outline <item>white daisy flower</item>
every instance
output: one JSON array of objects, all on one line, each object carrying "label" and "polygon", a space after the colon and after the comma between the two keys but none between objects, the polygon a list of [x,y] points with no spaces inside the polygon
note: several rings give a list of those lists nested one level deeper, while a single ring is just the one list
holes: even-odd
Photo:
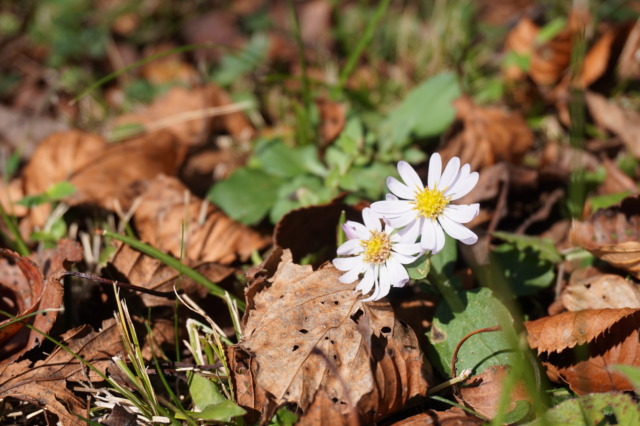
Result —
[{"label": "white daisy flower", "polygon": [[392,194],[388,194],[386,200],[373,203],[371,207],[374,211],[383,217],[385,221],[395,228],[405,227],[402,232],[416,237],[421,236],[420,245],[423,250],[429,250],[434,254],[442,250],[445,243],[445,232],[454,238],[466,244],[472,244],[478,241],[477,235],[462,225],[472,220],[479,213],[479,204],[459,205],[450,203],[469,193],[477,184],[479,176],[477,172],[471,173],[469,163],[460,167],[460,159],[453,156],[442,173],[442,162],[439,154],[435,153],[430,157],[428,176],[428,186],[424,186],[416,171],[406,162],[400,161],[397,167],[404,184],[391,176],[387,180],[387,185]]},{"label": "white daisy flower", "polygon": [[337,253],[340,257],[333,260],[333,265],[339,270],[347,272],[338,279],[343,283],[347,284],[353,282],[364,274],[355,290],[360,290],[363,295],[367,294],[373,289],[372,295],[363,301],[379,300],[387,295],[392,287],[403,287],[409,280],[409,276],[404,266],[416,260],[422,253],[419,244],[415,243],[415,239],[400,234],[390,227],[381,223],[381,217],[367,207],[362,212],[364,225],[358,222],[348,221],[342,226],[349,239],[337,249]]}]

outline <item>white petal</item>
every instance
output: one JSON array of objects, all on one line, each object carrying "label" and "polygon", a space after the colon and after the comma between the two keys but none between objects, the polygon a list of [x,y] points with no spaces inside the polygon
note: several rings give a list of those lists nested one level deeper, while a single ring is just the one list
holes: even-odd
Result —
[{"label": "white petal", "polygon": [[445,240],[444,233],[441,226],[437,222],[433,220],[425,220],[425,221],[422,233],[422,237],[420,245],[425,250],[431,250],[431,254],[436,254],[441,251],[444,247]]},{"label": "white petal", "polygon": [[404,161],[400,161],[397,166],[399,174],[407,186],[411,189],[418,189],[422,190],[424,187],[422,181],[418,175],[412,167],[408,163]]},{"label": "white petal", "polygon": [[396,179],[392,177],[388,177],[386,183],[389,190],[397,196],[404,199],[413,199],[415,194],[414,195],[415,190],[410,189],[410,188]]},{"label": "white petal", "polygon": [[403,228],[398,232],[401,237],[400,242],[405,243],[412,243],[416,242],[421,232],[422,226],[423,226],[424,218],[420,217],[420,218],[409,224]]},{"label": "white petal", "polygon": [[351,221],[347,221],[344,226],[348,226],[350,230],[349,233],[359,240],[368,240],[370,237],[370,233],[368,229],[362,224],[358,222]]},{"label": "white petal", "polygon": [[378,300],[384,297],[389,293],[391,285],[391,278],[390,273],[386,266],[387,265],[381,265],[380,268],[378,281],[375,286],[373,294],[368,298],[363,300],[363,302],[374,300]]},{"label": "white petal", "polygon": [[457,180],[451,188],[447,191],[445,195],[451,197],[451,200],[455,200],[460,198],[466,195],[475,187],[479,179],[479,175],[476,171],[466,176],[461,178]]},{"label": "white petal", "polygon": [[430,189],[434,189],[441,177],[442,169],[442,163],[440,155],[438,153],[434,153],[431,157],[429,162],[428,179],[428,186]]},{"label": "white petal", "polygon": [[341,276],[339,277],[339,281],[344,284],[348,284],[352,283],[357,280],[360,273],[357,269],[352,269],[347,272]]},{"label": "white petal", "polygon": [[393,260],[401,264],[409,264],[416,260],[419,256],[415,255],[415,250],[412,255],[408,255],[402,254],[396,252],[392,252],[391,257]]},{"label": "white petal", "polygon": [[474,244],[478,239],[477,235],[470,230],[464,226],[453,221],[449,219],[445,216],[442,216],[438,219],[445,231],[452,237],[466,244]]},{"label": "white petal", "polygon": [[412,210],[412,205],[410,201],[400,200],[387,200],[383,201],[379,201],[375,202],[371,205],[371,209],[377,213],[383,216],[394,215],[399,215],[408,211]]},{"label": "white petal", "polygon": [[401,228],[406,226],[412,222],[418,220],[416,212],[412,210],[404,213],[398,216],[388,218],[388,223],[394,228]]},{"label": "white petal", "polygon": [[391,285],[394,287],[403,287],[409,280],[409,276],[405,268],[399,263],[391,261],[386,263],[389,269],[391,277]]},{"label": "white petal", "polygon": [[350,239],[341,245],[337,250],[337,254],[341,256],[356,254],[361,253],[364,249],[361,244],[361,240],[357,239]]},{"label": "white petal", "polygon": [[421,251],[420,244],[416,243],[408,244],[398,243],[393,245],[393,249],[392,250],[396,253],[406,256],[411,256],[422,255]]},{"label": "white petal", "polygon": [[369,268],[365,273],[362,279],[355,289],[356,291],[360,290],[364,296],[369,293],[374,285],[374,273],[373,268]]},{"label": "white petal", "polygon": [[443,213],[446,217],[458,223],[467,223],[477,216],[479,212],[479,203],[468,205],[448,205],[445,209]]},{"label": "white petal", "polygon": [[440,180],[437,184],[437,188],[441,191],[446,191],[453,183],[458,175],[460,167],[460,161],[458,157],[453,157],[448,163],[444,171]]},{"label": "white petal", "polygon": [[392,194],[388,193],[385,196],[385,200],[396,201],[398,200],[398,197]]},{"label": "white petal", "polygon": [[364,268],[364,264],[360,255],[356,257],[347,257],[335,258],[332,262],[336,269],[343,271],[347,271],[356,270],[359,274]]},{"label": "white petal", "polygon": [[373,211],[369,208],[365,208],[362,212],[364,223],[366,227],[369,231],[374,230],[378,231],[378,233],[382,229],[380,220],[380,216]]}]

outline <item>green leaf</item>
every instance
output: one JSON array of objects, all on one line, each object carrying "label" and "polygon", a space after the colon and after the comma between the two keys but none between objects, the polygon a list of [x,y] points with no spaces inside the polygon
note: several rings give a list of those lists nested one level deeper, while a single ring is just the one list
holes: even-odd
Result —
[{"label": "green leaf", "polygon": [[276,224],[283,215],[296,208],[329,202],[333,197],[331,189],[323,186],[323,182],[318,177],[307,175],[300,175],[289,182],[285,183],[279,188],[276,201],[270,213],[270,220]]},{"label": "green leaf", "polygon": [[233,173],[229,178],[214,185],[209,192],[207,198],[219,207],[233,219],[251,225],[259,222],[273,206],[277,198],[279,187],[284,182],[281,178],[269,174],[261,170],[256,169],[240,168]]},{"label": "green leaf", "polygon": [[310,145],[299,147],[290,147],[286,145],[280,140],[263,140],[256,146],[255,155],[259,162],[261,168],[271,175],[287,178],[295,177],[308,172],[320,176],[325,176],[328,172],[323,164],[319,161],[316,147]]},{"label": "green leaf", "polygon": [[[202,420],[224,422],[229,422],[231,418],[241,416],[247,413],[246,411],[230,400],[225,400],[217,404],[207,406],[203,411],[185,411],[190,417]],[[176,419],[183,420],[187,419],[183,413],[177,412],[175,415]]]},{"label": "green leaf", "polygon": [[544,259],[539,254],[540,252],[534,251],[531,247],[519,248],[514,244],[506,243],[494,248],[490,255],[491,257],[489,264],[492,274],[499,274],[504,276],[509,287],[517,297],[525,296],[534,294],[543,289],[551,285],[555,279],[555,264]]},{"label": "green leaf", "polygon": [[402,147],[407,144],[411,135],[421,138],[433,137],[443,132],[453,123],[455,116],[455,110],[451,102],[460,96],[460,90],[454,73],[446,72],[434,76],[415,87],[397,107],[391,111],[381,125],[381,147],[383,151],[388,151],[391,146]]},{"label": "green leaf", "polygon": [[431,257],[430,253],[425,253],[413,262],[409,264],[405,265],[410,278],[416,280],[418,280],[426,278],[430,270],[430,257]]},{"label": "green leaf", "polygon": [[599,210],[607,208],[617,204],[621,202],[625,198],[632,194],[629,190],[617,193],[589,197],[588,200],[594,213]]},{"label": "green leaf", "polygon": [[458,353],[457,372],[461,372],[465,369],[472,369],[472,375],[481,374],[490,365],[512,365],[519,360],[515,357],[522,355],[514,351],[517,340],[513,327],[513,320],[510,314],[503,304],[495,298],[490,290],[485,288],[459,293],[464,305],[462,310],[455,312],[445,303],[440,303],[436,310],[431,330],[428,334],[434,353],[430,358],[437,369],[448,378],[451,374],[450,366],[454,351],[459,342],[468,334],[480,329],[501,325],[503,330],[480,333],[472,336],[464,342]]},{"label": "green leaf", "polygon": [[544,43],[552,39],[562,31],[567,25],[567,21],[564,17],[559,17],[554,19],[548,23],[540,29],[536,36],[536,43]]},{"label": "green leaf", "polygon": [[640,368],[635,366],[627,365],[616,365],[610,368],[618,371],[626,376],[633,385],[636,394],[640,395]]},{"label": "green leaf", "polygon": [[[395,167],[387,164],[373,163],[363,167],[353,167],[345,175],[345,180],[353,179],[353,182],[357,185],[357,189],[363,192],[367,198],[372,200],[381,199],[386,191],[386,177],[397,174]],[[344,190],[349,188],[343,186]],[[341,187],[343,181],[341,179]]]},{"label": "green leaf", "polygon": [[540,258],[553,263],[559,263],[563,260],[561,255],[556,248],[552,240],[547,238],[542,238],[499,231],[494,231],[493,236],[514,244],[520,249],[523,250],[527,248],[530,248],[540,253]]},{"label": "green leaf", "polygon": [[269,426],[293,426],[298,420],[298,416],[294,413],[290,411],[285,407],[281,407],[276,413],[270,422]]},{"label": "green leaf", "polygon": [[242,51],[231,54],[226,54],[222,57],[219,67],[213,75],[213,80],[221,85],[226,86],[231,84],[242,76],[256,69],[266,58],[270,43],[269,38],[262,33],[256,33]]},{"label": "green leaf", "polygon": [[621,393],[598,393],[568,400],[547,411],[544,416],[527,425],[582,426],[615,424],[624,425],[640,425],[640,410],[631,396]]},{"label": "green leaf", "polygon": [[76,192],[76,188],[68,181],[63,181],[54,184],[41,194],[26,196],[16,203],[29,208],[37,206],[46,203],[60,200]]},{"label": "green leaf", "polygon": [[451,277],[458,257],[457,245],[455,240],[445,233],[445,244],[443,249],[438,253],[431,257],[431,266],[435,272],[442,276]]},{"label": "green leaf", "polygon": [[192,373],[189,378],[189,391],[192,399],[197,409],[201,411],[209,406],[218,404],[226,400],[221,393],[216,383],[211,380],[196,373]]}]

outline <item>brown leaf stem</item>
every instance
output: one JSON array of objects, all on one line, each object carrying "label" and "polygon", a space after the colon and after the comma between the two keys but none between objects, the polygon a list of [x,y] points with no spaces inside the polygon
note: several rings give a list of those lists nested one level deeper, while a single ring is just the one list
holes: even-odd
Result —
[{"label": "brown leaf stem", "polygon": [[499,331],[503,328],[499,325],[496,326],[486,328],[478,329],[469,333],[460,340],[455,349],[452,356],[451,367],[451,377],[452,379],[457,376],[456,369],[456,364],[458,360],[458,353],[460,349],[464,342],[474,335],[485,332]]}]

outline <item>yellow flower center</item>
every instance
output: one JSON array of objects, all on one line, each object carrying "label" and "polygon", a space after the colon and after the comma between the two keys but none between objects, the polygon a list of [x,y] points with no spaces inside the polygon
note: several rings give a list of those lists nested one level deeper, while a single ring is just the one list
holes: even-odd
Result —
[{"label": "yellow flower center", "polygon": [[414,209],[418,210],[420,215],[426,218],[435,219],[441,215],[445,208],[449,203],[451,197],[446,197],[443,192],[437,189],[430,189],[427,187],[422,190],[416,191],[415,201],[415,205]]},{"label": "yellow flower center", "polygon": [[368,241],[361,241],[361,244],[365,249],[363,256],[364,261],[368,263],[380,264],[385,262],[389,257],[391,253],[391,249],[392,245],[389,236],[384,232],[373,230],[371,231],[371,236]]}]

